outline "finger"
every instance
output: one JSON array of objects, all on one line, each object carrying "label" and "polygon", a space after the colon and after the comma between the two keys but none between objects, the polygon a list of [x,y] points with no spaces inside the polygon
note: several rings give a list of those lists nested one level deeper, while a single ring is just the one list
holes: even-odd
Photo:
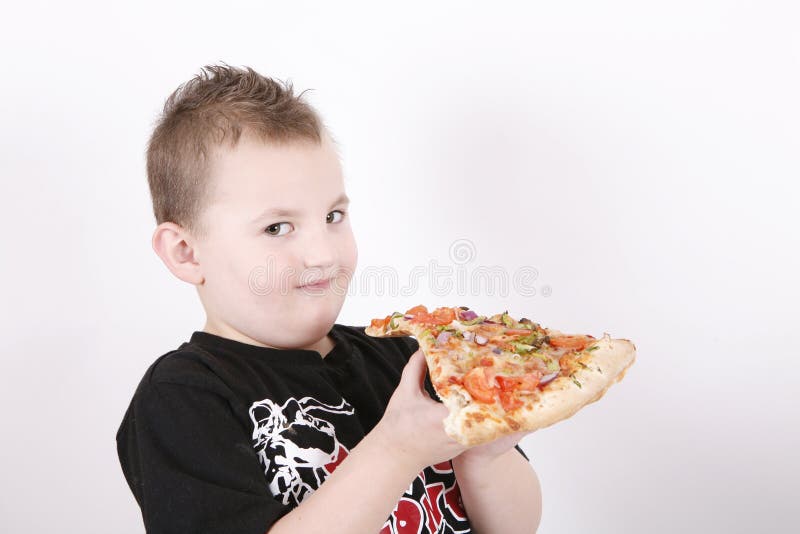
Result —
[{"label": "finger", "polygon": [[424,392],[424,384],[427,368],[427,363],[423,351],[419,349],[410,356],[408,362],[404,368],[401,377],[400,386],[409,389],[414,388]]}]

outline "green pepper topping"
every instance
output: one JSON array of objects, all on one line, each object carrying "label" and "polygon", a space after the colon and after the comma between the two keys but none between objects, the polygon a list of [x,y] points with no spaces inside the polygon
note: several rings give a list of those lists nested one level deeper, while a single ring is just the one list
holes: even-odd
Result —
[{"label": "green pepper topping", "polygon": [[541,346],[542,341],[539,337],[539,332],[534,331],[529,334],[515,339],[514,341],[528,345],[533,345],[537,347],[537,348]]},{"label": "green pepper topping", "polygon": [[419,334],[419,338],[424,340],[425,339],[430,338],[431,340],[435,339],[433,335],[429,329],[425,329]]},{"label": "green pepper topping", "polygon": [[397,325],[396,320],[397,318],[405,316],[403,315],[405,314],[398,312],[394,312],[396,313],[393,313],[389,322],[389,328],[392,329],[396,328]]},{"label": "green pepper topping", "polygon": [[525,354],[534,350],[536,347],[517,341],[511,341],[509,343],[517,354]]},{"label": "green pepper topping", "polygon": [[474,319],[466,321],[462,321],[462,324],[467,326],[476,324],[481,323],[486,319],[486,316],[479,316]]}]

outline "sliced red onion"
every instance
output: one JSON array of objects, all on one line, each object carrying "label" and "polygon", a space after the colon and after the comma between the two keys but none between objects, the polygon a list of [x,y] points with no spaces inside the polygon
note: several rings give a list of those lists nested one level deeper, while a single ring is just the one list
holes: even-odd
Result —
[{"label": "sliced red onion", "polygon": [[409,320],[413,318],[415,316],[406,314],[405,316],[404,314],[404,319]]},{"label": "sliced red onion", "polygon": [[493,353],[498,354],[502,354],[502,350],[498,347],[494,347],[492,350]]},{"label": "sliced red onion", "polygon": [[476,335],[474,339],[476,344],[480,345],[484,345],[488,342],[488,338],[484,336],[480,335]]},{"label": "sliced red onion", "polygon": [[451,336],[451,333],[448,331],[443,331],[441,332],[440,332],[436,339],[437,344],[443,344],[447,342]]},{"label": "sliced red onion", "polygon": [[464,340],[468,341],[472,341],[474,337],[474,333],[471,331],[465,331],[464,330],[463,335]]},{"label": "sliced red onion", "polygon": [[540,380],[539,385],[544,385],[550,382],[557,377],[559,373],[558,372],[554,372],[543,376]]},{"label": "sliced red onion", "polygon": [[461,314],[461,320],[464,321],[469,321],[474,319],[478,317],[477,313],[471,310],[466,310],[468,311],[462,311]]}]

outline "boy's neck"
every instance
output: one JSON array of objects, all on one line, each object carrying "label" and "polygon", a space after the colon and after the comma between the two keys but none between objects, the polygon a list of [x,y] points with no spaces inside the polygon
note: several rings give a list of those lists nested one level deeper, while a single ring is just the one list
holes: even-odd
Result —
[{"label": "boy's neck", "polygon": [[309,347],[306,348],[309,350],[316,350],[324,359],[331,351],[335,345],[335,341],[331,339],[330,335],[326,335],[320,340]]},{"label": "boy's neck", "polygon": [[[248,337],[233,329],[222,327],[211,322],[207,321],[203,329],[204,332],[252,345],[269,348],[278,348],[270,346]],[[306,347],[300,347],[301,349],[317,351],[324,359],[328,355],[335,346],[335,342],[330,335],[327,335],[316,342]]]}]

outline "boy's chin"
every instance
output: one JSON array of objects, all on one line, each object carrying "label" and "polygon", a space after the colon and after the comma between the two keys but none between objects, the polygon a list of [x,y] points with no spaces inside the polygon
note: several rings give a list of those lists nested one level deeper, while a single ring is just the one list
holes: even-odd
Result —
[{"label": "boy's chin", "polygon": [[327,298],[316,301],[309,302],[305,305],[300,307],[301,313],[297,320],[297,324],[298,330],[303,330],[309,332],[313,332],[321,337],[327,334],[330,329],[336,321],[343,304],[343,299],[331,296]]}]

